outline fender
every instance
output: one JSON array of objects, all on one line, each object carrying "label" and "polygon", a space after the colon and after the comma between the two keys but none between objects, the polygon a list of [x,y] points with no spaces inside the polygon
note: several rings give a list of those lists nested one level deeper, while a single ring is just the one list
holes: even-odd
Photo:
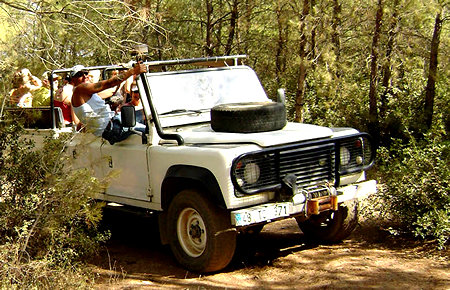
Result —
[{"label": "fender", "polygon": [[219,206],[226,209],[226,205],[219,185],[214,175],[207,169],[200,167],[188,165],[175,165],[170,167],[166,173],[164,180],[162,184],[161,193],[162,209],[167,210],[172,199],[177,193],[184,189],[191,188],[197,188],[205,192],[211,200]]}]

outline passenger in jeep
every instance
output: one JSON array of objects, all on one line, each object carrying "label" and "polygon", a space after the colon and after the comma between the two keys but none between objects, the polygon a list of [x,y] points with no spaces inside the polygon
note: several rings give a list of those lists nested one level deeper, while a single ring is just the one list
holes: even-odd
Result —
[{"label": "passenger in jeep", "polygon": [[140,101],[140,96],[137,85],[133,84],[131,87],[131,98],[130,102],[125,103],[122,105],[130,105],[135,107],[136,117],[136,122],[143,123],[145,122],[145,115],[143,111],[143,107]]},{"label": "passenger in jeep", "polygon": [[70,74],[65,77],[63,86],[55,93],[54,100],[54,107],[60,107],[62,111],[64,122],[66,126],[72,126],[72,125],[76,126],[77,130],[80,130],[81,124],[79,120],[75,114],[72,106],[71,101],[73,93],[73,85],[71,82]]},{"label": "passenger in jeep", "polygon": [[[121,129],[113,128],[113,124],[120,124],[120,114],[116,115],[98,94],[102,91],[118,85],[126,79],[133,75],[138,75],[147,71],[146,65],[139,63],[132,68],[108,79],[100,81],[96,83],[90,83],[88,77],[88,72],[83,65],[77,65],[72,68],[70,74],[74,88],[72,99],[72,105],[75,113],[87,130],[98,136],[102,136],[109,123],[110,125],[108,128],[114,132],[113,140],[108,139],[111,144],[123,140],[129,136],[132,132],[125,132]],[[136,129],[144,132],[145,128],[136,127]]]},{"label": "passenger in jeep", "polygon": [[9,92],[10,100],[10,104],[14,106],[23,107],[32,107],[32,97],[33,99],[32,93],[41,87],[42,83],[40,79],[32,75],[30,71],[26,68],[16,71],[13,76],[13,89]]}]

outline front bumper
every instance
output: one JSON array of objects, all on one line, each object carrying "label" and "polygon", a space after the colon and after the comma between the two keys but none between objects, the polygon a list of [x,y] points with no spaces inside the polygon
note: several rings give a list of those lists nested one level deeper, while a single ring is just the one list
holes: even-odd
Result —
[{"label": "front bumper", "polygon": [[317,214],[326,210],[337,210],[338,205],[343,202],[355,199],[362,199],[372,194],[376,193],[376,180],[370,180],[341,187],[336,190],[336,195],[314,199],[304,200],[300,203],[296,204],[293,202],[282,202],[268,203],[237,210],[231,212],[231,219],[232,225],[238,227],[251,225],[265,222],[269,222],[302,214],[308,215]]}]

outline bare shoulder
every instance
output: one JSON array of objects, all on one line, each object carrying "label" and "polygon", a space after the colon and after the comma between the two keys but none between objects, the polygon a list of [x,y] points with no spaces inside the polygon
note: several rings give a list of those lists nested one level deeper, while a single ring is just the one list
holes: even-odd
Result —
[{"label": "bare shoulder", "polygon": [[81,84],[73,88],[73,92],[71,100],[71,102],[74,107],[78,107],[85,103],[85,97],[87,94],[84,87],[85,84]]},{"label": "bare shoulder", "polygon": [[64,93],[68,94],[72,94],[73,90],[74,90],[74,86],[70,84],[66,84],[62,89]]},{"label": "bare shoulder", "polygon": [[73,90],[74,89],[73,85],[68,84],[61,88],[61,91],[58,90],[58,91],[55,97],[58,101],[63,101],[70,104],[72,98]]}]

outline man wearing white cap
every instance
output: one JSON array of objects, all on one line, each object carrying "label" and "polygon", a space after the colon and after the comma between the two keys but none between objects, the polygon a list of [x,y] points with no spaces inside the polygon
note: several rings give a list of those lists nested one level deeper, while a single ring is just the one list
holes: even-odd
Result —
[{"label": "man wearing white cap", "polygon": [[[98,94],[100,92],[104,90],[118,85],[132,75],[138,75],[147,71],[146,65],[139,63],[132,68],[116,75],[107,80],[103,80],[96,83],[89,82],[88,76],[88,72],[85,67],[81,65],[77,65],[73,67],[70,73],[71,81],[74,85],[74,89],[72,99],[72,105],[75,113],[82,123],[86,126],[87,130],[97,136],[101,136],[115,114],[105,102]],[[122,136],[117,136],[113,141],[109,140],[111,144],[125,139],[130,134],[126,134]],[[120,120],[120,116],[116,117]]]}]

